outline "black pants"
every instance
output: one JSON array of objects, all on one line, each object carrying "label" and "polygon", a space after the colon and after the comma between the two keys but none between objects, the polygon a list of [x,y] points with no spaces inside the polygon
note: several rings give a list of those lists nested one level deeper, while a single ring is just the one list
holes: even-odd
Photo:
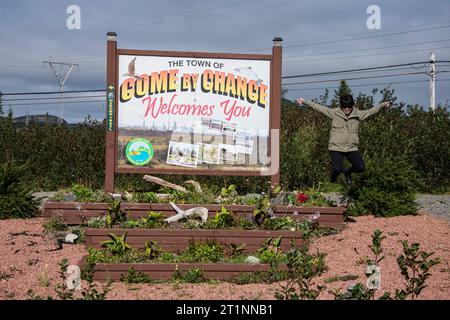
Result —
[{"label": "black pants", "polygon": [[[345,174],[350,174],[353,172],[363,172],[365,169],[365,165],[361,155],[358,151],[346,152],[330,151],[332,168],[331,178],[331,182],[335,182],[340,173],[342,172]],[[343,164],[344,156],[350,162],[352,166],[348,168],[343,169]]]}]

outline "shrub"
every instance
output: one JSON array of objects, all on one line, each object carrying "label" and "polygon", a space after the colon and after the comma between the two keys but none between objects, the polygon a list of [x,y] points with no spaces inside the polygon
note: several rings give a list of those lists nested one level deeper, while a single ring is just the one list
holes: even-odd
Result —
[{"label": "shrub", "polygon": [[365,172],[354,177],[353,184],[345,190],[344,197],[348,202],[350,214],[357,216],[371,214],[384,217],[413,214],[417,213],[417,207],[415,201],[415,193],[417,181],[417,174],[402,158],[390,159],[371,160],[367,161],[367,168]]},{"label": "shrub", "polygon": [[0,219],[15,218],[28,218],[33,217],[38,213],[37,201],[31,196],[29,184],[24,179],[25,172],[29,169],[27,165],[18,165],[13,162],[8,162],[0,165]]},{"label": "shrub", "polygon": [[153,281],[150,276],[147,275],[141,272],[137,271],[133,268],[129,268],[126,274],[122,274],[120,280],[122,282],[129,283],[127,284],[146,283],[152,283]]},{"label": "shrub", "polygon": [[219,245],[214,241],[207,240],[205,243],[199,243],[191,242],[187,248],[182,254],[181,259],[186,262],[199,263],[206,263],[210,262],[215,263],[220,261],[224,259],[224,254],[223,247]]}]

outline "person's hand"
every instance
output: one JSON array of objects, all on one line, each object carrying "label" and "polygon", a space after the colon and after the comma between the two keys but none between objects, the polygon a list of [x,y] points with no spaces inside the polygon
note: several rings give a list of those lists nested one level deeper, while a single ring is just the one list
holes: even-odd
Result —
[{"label": "person's hand", "polygon": [[296,101],[296,105],[299,106],[303,105],[304,101],[304,99],[302,98],[298,98]]},{"label": "person's hand", "polygon": [[384,101],[386,102],[382,102],[381,105],[383,108],[389,108],[391,106],[391,102],[389,101]]}]

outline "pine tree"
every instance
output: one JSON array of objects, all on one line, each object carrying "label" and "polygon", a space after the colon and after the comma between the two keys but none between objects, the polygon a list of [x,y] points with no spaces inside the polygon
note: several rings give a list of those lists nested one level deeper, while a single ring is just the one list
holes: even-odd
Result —
[{"label": "pine tree", "polygon": [[0,91],[0,117],[4,116],[3,115],[3,107],[2,98],[2,94]]},{"label": "pine tree", "polygon": [[352,94],[350,87],[348,85],[345,80],[341,80],[340,85],[338,90],[335,90],[335,94],[332,100],[332,107],[339,107],[339,102],[341,97],[347,94]]}]

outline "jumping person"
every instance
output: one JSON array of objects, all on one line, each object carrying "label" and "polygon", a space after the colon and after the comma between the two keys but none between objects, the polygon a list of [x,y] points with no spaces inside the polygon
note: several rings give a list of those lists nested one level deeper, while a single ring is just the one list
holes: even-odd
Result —
[{"label": "jumping person", "polygon": [[[344,173],[346,183],[351,184],[352,180],[350,175],[354,172],[364,172],[365,166],[362,156],[358,150],[359,140],[358,136],[360,121],[364,120],[378,112],[382,108],[388,108],[391,102],[383,102],[378,105],[367,110],[360,110],[354,107],[353,95],[347,94],[340,97],[340,108],[331,108],[300,98],[296,100],[297,106],[306,105],[332,119],[332,127],[330,131],[330,135],[328,149],[330,152],[332,168],[331,178],[331,182],[335,182],[340,173]],[[343,161],[344,157],[348,159],[351,164],[349,168],[343,168]]]}]

